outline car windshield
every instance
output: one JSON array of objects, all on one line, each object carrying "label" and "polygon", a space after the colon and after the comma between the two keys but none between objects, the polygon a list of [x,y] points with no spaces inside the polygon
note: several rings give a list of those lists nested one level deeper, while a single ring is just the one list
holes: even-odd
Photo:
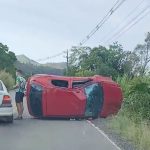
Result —
[{"label": "car windshield", "polygon": [[101,110],[102,105],[103,101],[103,95],[101,86],[99,84],[95,83],[96,84],[92,84],[85,87],[85,91],[87,99],[86,108],[85,116],[86,115],[92,115],[93,112],[94,116],[97,115],[98,115],[98,114]]}]

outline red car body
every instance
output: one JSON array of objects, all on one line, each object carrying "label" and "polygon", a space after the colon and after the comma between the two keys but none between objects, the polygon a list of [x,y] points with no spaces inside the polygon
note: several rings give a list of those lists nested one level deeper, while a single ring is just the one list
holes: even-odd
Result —
[{"label": "red car body", "polygon": [[27,99],[28,109],[30,114],[35,117],[72,117],[76,118],[89,117],[106,117],[112,114],[116,114],[121,107],[122,99],[122,92],[120,86],[116,83],[110,78],[96,75],[92,77],[69,77],[50,75],[35,75],[30,77],[27,84]]}]

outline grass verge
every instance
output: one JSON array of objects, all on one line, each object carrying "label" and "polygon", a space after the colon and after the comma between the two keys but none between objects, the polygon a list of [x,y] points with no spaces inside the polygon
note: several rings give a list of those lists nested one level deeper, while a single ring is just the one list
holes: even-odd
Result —
[{"label": "grass verge", "polygon": [[113,118],[110,123],[110,127],[118,133],[121,134],[121,135],[134,143],[138,150],[150,150],[150,127],[147,123],[141,122],[142,123],[137,123],[131,120],[131,119],[124,115],[120,115],[120,114],[117,116],[113,117]]}]

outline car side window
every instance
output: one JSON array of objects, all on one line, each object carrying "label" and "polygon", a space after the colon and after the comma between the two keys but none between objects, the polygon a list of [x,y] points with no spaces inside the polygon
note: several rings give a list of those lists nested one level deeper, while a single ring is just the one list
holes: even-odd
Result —
[{"label": "car side window", "polygon": [[68,88],[68,81],[64,80],[52,80],[51,83],[55,86],[59,87],[63,87]]},{"label": "car side window", "polygon": [[1,81],[0,84],[0,90],[3,91],[3,87]]}]

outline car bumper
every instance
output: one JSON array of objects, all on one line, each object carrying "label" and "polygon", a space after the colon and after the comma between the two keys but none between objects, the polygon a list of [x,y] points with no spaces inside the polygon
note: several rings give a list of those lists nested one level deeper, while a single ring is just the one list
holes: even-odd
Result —
[{"label": "car bumper", "polygon": [[11,107],[0,107],[0,117],[8,116],[12,116],[13,114],[13,108]]}]

